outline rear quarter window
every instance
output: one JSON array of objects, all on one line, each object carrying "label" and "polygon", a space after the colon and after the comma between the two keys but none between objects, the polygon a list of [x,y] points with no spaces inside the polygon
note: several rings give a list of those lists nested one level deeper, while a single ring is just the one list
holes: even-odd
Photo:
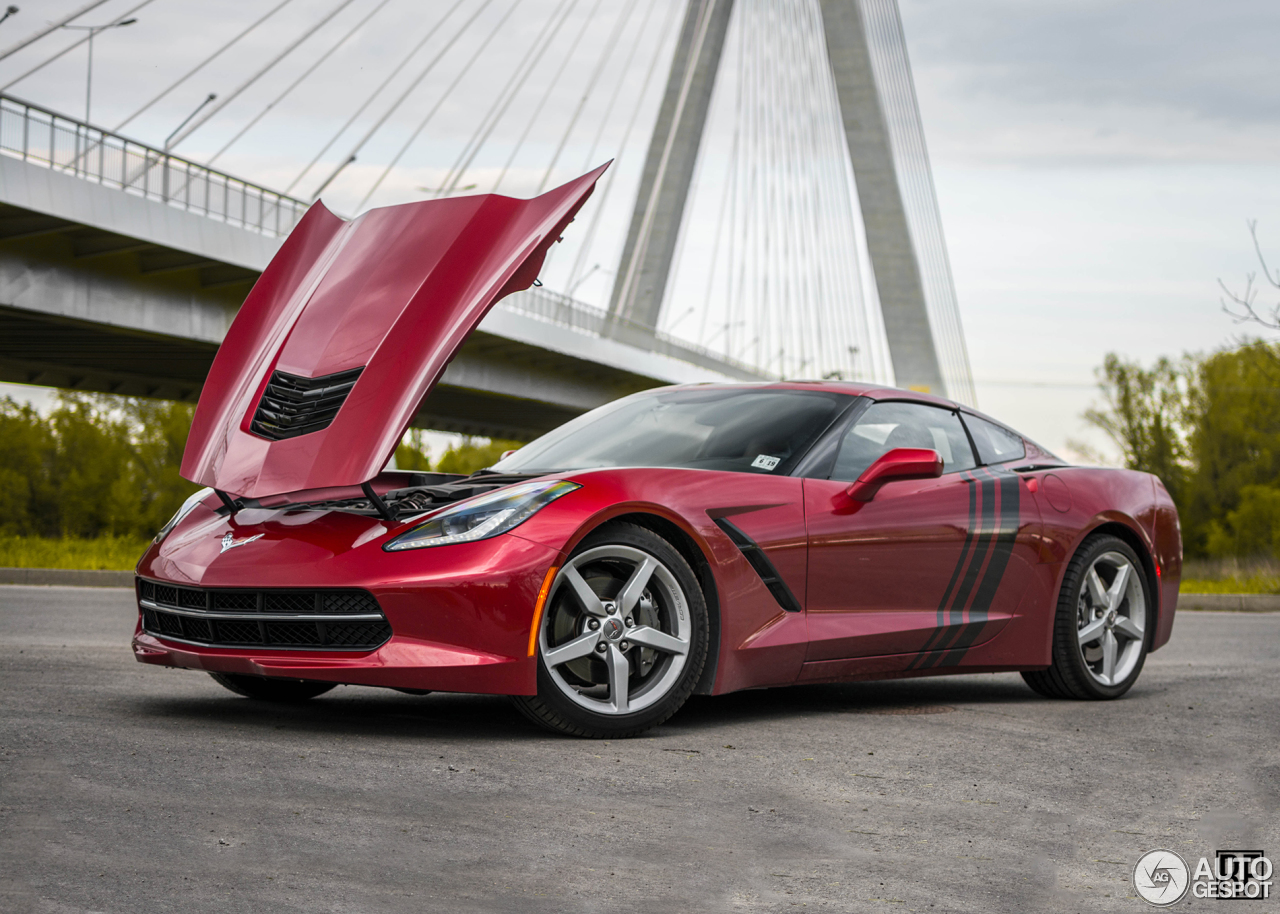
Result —
[{"label": "rear quarter window", "polygon": [[968,414],[963,414],[963,420],[973,439],[978,452],[979,460],[984,464],[996,464],[1021,459],[1026,453],[1025,443],[1021,437],[998,425]]}]

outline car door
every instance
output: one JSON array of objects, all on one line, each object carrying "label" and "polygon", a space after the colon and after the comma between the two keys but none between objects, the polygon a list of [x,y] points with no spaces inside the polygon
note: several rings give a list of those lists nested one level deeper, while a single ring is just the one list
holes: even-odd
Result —
[{"label": "car door", "polygon": [[[970,438],[955,411],[938,406],[908,401],[877,401],[856,418],[842,438],[827,478],[805,478],[805,512],[810,554],[807,605],[810,640],[807,661],[928,652],[926,666],[956,663],[966,649],[996,632],[1010,608],[998,596],[1018,526],[1019,483],[1015,475],[978,466]],[[888,482],[866,503],[848,498],[847,487],[879,457],[898,446],[937,449],[944,463],[941,477]]]}]

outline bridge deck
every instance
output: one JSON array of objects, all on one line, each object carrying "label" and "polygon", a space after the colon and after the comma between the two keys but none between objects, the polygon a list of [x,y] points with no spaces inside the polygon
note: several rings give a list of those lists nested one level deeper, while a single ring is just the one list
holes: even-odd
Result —
[{"label": "bridge deck", "polygon": [[[270,220],[231,222],[223,214],[102,176],[77,164],[90,158],[82,153],[67,166],[53,153],[42,157],[14,147],[11,107],[0,108],[0,380],[194,401],[218,346],[245,295],[282,241]],[[671,339],[627,327],[607,329],[605,312],[541,290],[530,290],[501,301],[459,352],[434,393],[424,402],[415,424],[449,431],[527,439],[618,396],[661,384],[717,380],[762,380],[760,372]],[[276,212],[295,213],[297,201],[279,198]]]}]

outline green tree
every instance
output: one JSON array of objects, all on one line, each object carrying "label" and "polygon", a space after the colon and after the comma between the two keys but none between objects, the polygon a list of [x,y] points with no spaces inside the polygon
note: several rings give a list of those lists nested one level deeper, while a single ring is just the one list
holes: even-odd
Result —
[{"label": "green tree", "polygon": [[[1230,532],[1232,511],[1241,524],[1254,515],[1245,502],[1262,494],[1255,487],[1280,487],[1280,349],[1274,344],[1254,339],[1234,349],[1218,352],[1199,362],[1190,391],[1190,456],[1194,470],[1189,479],[1185,503],[1180,502],[1184,523],[1184,536],[1192,553],[1207,552],[1213,523]],[[1244,543],[1233,533],[1243,556],[1269,550],[1269,545]],[[1219,536],[1216,541],[1218,548],[1225,541]]]},{"label": "green tree", "polygon": [[153,533],[164,525],[185,499],[201,487],[180,476],[181,461],[194,414],[194,404],[139,398],[127,398],[120,403],[120,408],[130,426],[138,503],[137,532],[143,535]]},{"label": "green tree", "polygon": [[54,448],[51,430],[43,417],[31,405],[19,404],[10,397],[0,398],[0,532],[27,535],[40,532],[42,524],[56,504],[56,495],[49,481],[49,465]]},{"label": "green tree", "polygon": [[423,440],[423,431],[416,429],[411,429],[405,435],[395,451],[395,463],[397,468],[401,470],[424,472],[431,471],[430,450]]},{"label": "green tree", "polygon": [[505,451],[517,449],[521,446],[521,442],[502,439],[465,438],[461,443],[447,450],[435,465],[435,470],[439,472],[469,474],[481,469],[486,468],[497,462]]},{"label": "green tree", "polygon": [[1160,478],[1177,504],[1181,505],[1188,472],[1187,411],[1190,384],[1194,371],[1194,362],[1187,358],[1177,362],[1161,357],[1150,370],[1111,352],[1097,373],[1106,406],[1091,408],[1084,413],[1085,420],[1106,432],[1120,450],[1125,467],[1152,473]]},{"label": "green tree", "polygon": [[1251,485],[1240,488],[1240,507],[1226,513],[1224,518],[1209,521],[1206,531],[1206,551],[1216,558],[1252,558],[1265,556],[1280,558],[1280,488],[1262,485]]}]

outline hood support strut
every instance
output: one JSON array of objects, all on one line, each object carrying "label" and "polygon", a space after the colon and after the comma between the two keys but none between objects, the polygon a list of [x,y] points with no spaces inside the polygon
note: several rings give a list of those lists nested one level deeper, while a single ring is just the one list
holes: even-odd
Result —
[{"label": "hood support strut", "polygon": [[394,522],[396,519],[396,515],[391,509],[377,494],[374,490],[370,482],[365,482],[361,484],[361,488],[381,517],[388,522]]}]

